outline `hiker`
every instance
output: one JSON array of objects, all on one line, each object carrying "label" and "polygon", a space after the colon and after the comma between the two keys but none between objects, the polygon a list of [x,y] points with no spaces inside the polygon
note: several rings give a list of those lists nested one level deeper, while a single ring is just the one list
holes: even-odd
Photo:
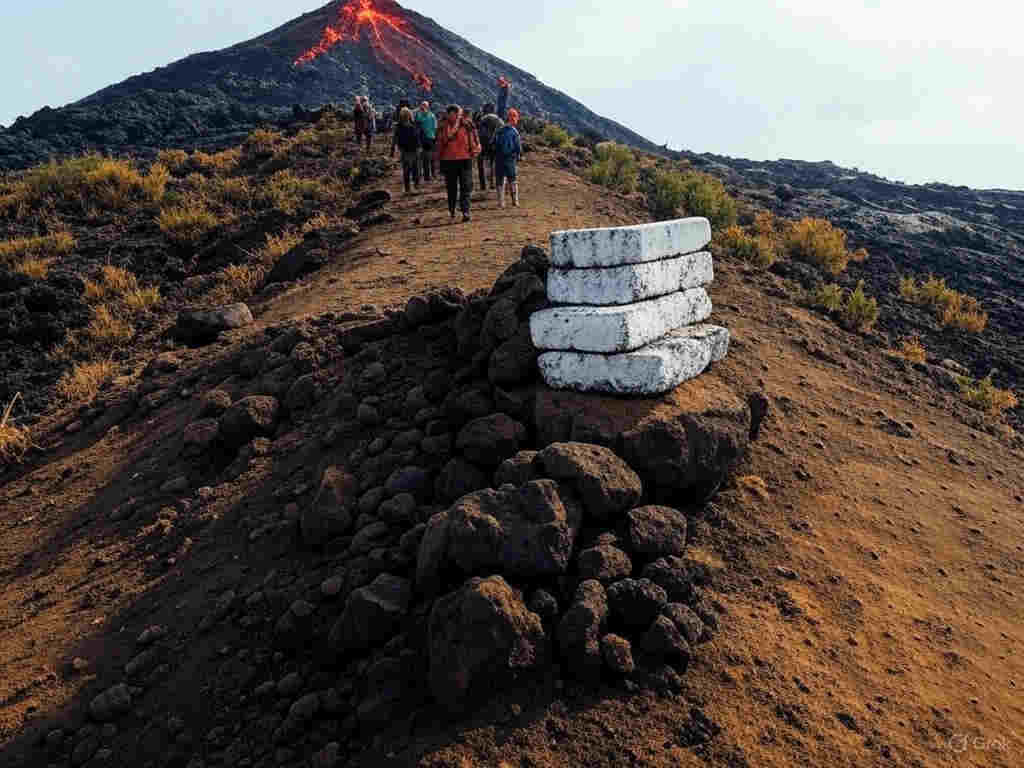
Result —
[{"label": "hiker", "polygon": [[507,111],[511,88],[510,82],[503,76],[498,78],[498,99],[497,112],[498,116],[507,114]]},{"label": "hiker", "polygon": [[490,190],[495,188],[495,171],[494,138],[499,130],[505,125],[502,119],[494,112],[495,108],[493,104],[488,103],[483,106],[478,118],[475,122],[480,140],[482,151],[478,158],[478,167],[481,190],[487,190],[489,181]]},{"label": "hiker", "polygon": [[480,144],[476,129],[471,120],[465,116],[461,107],[453,104],[447,108],[446,117],[438,131],[436,149],[442,173],[445,177],[450,218],[454,222],[457,201],[463,215],[463,222],[471,221],[470,206],[470,198],[473,183],[472,162],[481,152]]},{"label": "hiker", "polygon": [[519,189],[517,177],[517,165],[522,153],[520,136],[516,127],[519,121],[519,114],[517,110],[510,107],[507,111],[507,121],[497,134],[494,141],[495,163],[495,175],[498,195],[499,207],[505,209],[505,183],[509,185],[514,206],[519,208]]},{"label": "hiker", "polygon": [[377,113],[368,96],[364,97],[364,108],[366,109],[367,117],[366,149],[370,151],[373,138],[377,131]]},{"label": "hiker", "polygon": [[437,118],[431,110],[429,102],[423,101],[415,114],[415,120],[419,130],[422,153],[422,177],[424,181],[431,181],[435,175],[434,168],[434,149],[437,133]]},{"label": "hiker", "polygon": [[366,137],[367,147],[369,147],[370,139],[369,132],[369,118],[367,113],[367,109],[363,102],[363,97],[357,95],[353,115],[354,128],[357,145],[361,146],[364,134]]},{"label": "hiker", "polygon": [[391,148],[391,156],[394,157],[396,146],[400,150],[404,189],[406,194],[411,194],[410,181],[414,184],[416,191],[420,187],[420,160],[419,156],[420,144],[419,130],[414,122],[412,112],[409,107],[403,107],[400,112],[394,133]]}]

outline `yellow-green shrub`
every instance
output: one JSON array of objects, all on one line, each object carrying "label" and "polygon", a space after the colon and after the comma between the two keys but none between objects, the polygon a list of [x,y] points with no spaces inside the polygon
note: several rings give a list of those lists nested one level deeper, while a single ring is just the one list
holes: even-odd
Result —
[{"label": "yellow-green shrub", "polygon": [[50,267],[55,260],[51,258],[42,258],[30,257],[14,263],[13,271],[24,275],[33,279],[41,280],[46,278]]},{"label": "yellow-green shrub", "polygon": [[697,172],[688,172],[685,177],[684,186],[685,190],[683,204],[689,216],[700,216],[708,219],[714,229],[725,229],[737,222],[738,210],[736,202],[727,192],[723,183],[718,179],[708,174]]},{"label": "yellow-green shrub", "polygon": [[879,315],[877,300],[867,295],[864,289],[864,282],[862,279],[858,284],[856,289],[851,293],[843,307],[841,317],[843,325],[850,330],[867,331],[875,324]]},{"label": "yellow-green shrub", "polygon": [[836,284],[827,284],[819,287],[814,296],[814,302],[816,306],[824,308],[829,312],[834,312],[840,310],[843,305],[843,293],[841,287]]},{"label": "yellow-green shrub", "polygon": [[981,333],[987,326],[988,314],[982,310],[980,303],[976,298],[949,288],[944,279],[931,275],[919,284],[913,277],[901,278],[899,292],[903,300],[931,308],[943,327],[953,326],[970,332]]},{"label": "yellow-green shrub", "polygon": [[991,374],[978,382],[964,376],[959,379],[962,397],[971,407],[981,410],[993,418],[999,417],[1006,410],[1017,408],[1019,401],[1013,392],[995,387]]},{"label": "yellow-green shrub", "polygon": [[867,251],[860,250],[851,254],[846,245],[846,233],[841,229],[834,227],[828,220],[806,217],[789,225],[784,234],[784,245],[790,257],[824,268],[836,276],[844,271],[851,260],[862,260],[867,258]]},{"label": "yellow-green shrub", "polygon": [[565,129],[558,125],[553,123],[548,123],[544,128],[541,136],[543,143],[550,147],[557,148],[563,148],[567,146],[571,143],[571,138],[569,134]]},{"label": "yellow-green shrub", "polygon": [[165,149],[159,151],[157,155],[157,162],[161,163],[173,173],[177,174],[183,172],[188,164],[189,156],[184,150],[178,149]]},{"label": "yellow-green shrub", "polygon": [[684,177],[680,173],[673,171],[658,170],[654,174],[647,197],[649,209],[653,217],[657,220],[671,219],[676,217],[679,208],[685,197],[686,190]]},{"label": "yellow-green shrub", "polygon": [[717,244],[728,254],[763,268],[769,267],[776,259],[776,247],[774,237],[768,234],[748,234],[739,225],[735,224],[717,232],[716,237]]},{"label": "yellow-green shrub", "polygon": [[316,180],[302,179],[289,170],[279,170],[261,183],[256,193],[256,203],[262,207],[275,209],[289,215],[294,215],[304,200],[319,200],[324,198],[325,189],[322,183]]},{"label": "yellow-green shrub", "polygon": [[602,142],[595,147],[596,160],[587,171],[586,176],[592,182],[628,194],[633,192],[636,185],[638,173],[635,155],[629,147],[612,142]]}]

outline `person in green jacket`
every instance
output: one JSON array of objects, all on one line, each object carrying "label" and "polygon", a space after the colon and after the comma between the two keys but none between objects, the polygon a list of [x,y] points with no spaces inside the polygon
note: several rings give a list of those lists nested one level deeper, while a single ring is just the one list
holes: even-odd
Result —
[{"label": "person in green jacket", "polygon": [[419,130],[421,150],[422,176],[424,181],[431,181],[435,175],[434,169],[435,155],[434,151],[437,133],[437,118],[431,110],[429,102],[423,101],[415,114],[415,121]]}]

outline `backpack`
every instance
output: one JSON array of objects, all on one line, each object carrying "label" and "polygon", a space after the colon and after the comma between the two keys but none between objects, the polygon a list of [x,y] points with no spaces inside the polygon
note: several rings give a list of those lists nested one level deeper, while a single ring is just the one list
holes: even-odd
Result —
[{"label": "backpack", "polygon": [[495,138],[494,148],[497,155],[507,158],[515,157],[518,154],[517,149],[517,132],[515,128],[509,125],[498,132]]},{"label": "backpack", "polygon": [[474,158],[481,154],[482,149],[480,140],[476,126],[471,121],[466,121],[464,124],[466,127],[469,134],[469,143],[470,155]]},{"label": "backpack", "polygon": [[493,147],[496,133],[494,121],[485,119],[488,116],[483,116],[478,124],[478,129],[482,146],[490,151]]},{"label": "backpack", "polygon": [[399,123],[397,130],[396,143],[401,150],[407,152],[416,150],[419,146],[419,131],[414,123],[404,124]]}]

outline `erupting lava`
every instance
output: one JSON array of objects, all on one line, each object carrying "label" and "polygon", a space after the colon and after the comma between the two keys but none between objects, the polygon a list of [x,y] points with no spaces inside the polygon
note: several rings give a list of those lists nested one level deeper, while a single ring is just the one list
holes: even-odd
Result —
[{"label": "erupting lava", "polygon": [[396,33],[409,43],[428,51],[428,46],[409,31],[406,20],[397,15],[382,11],[375,7],[374,0],[347,0],[340,10],[337,22],[326,27],[318,44],[304,53],[295,60],[295,65],[312,61],[339,43],[359,41],[363,29],[369,34],[371,42],[382,55],[405,71],[426,91],[432,90],[432,80],[411,63],[406,56],[389,48],[382,35],[382,30]]}]

